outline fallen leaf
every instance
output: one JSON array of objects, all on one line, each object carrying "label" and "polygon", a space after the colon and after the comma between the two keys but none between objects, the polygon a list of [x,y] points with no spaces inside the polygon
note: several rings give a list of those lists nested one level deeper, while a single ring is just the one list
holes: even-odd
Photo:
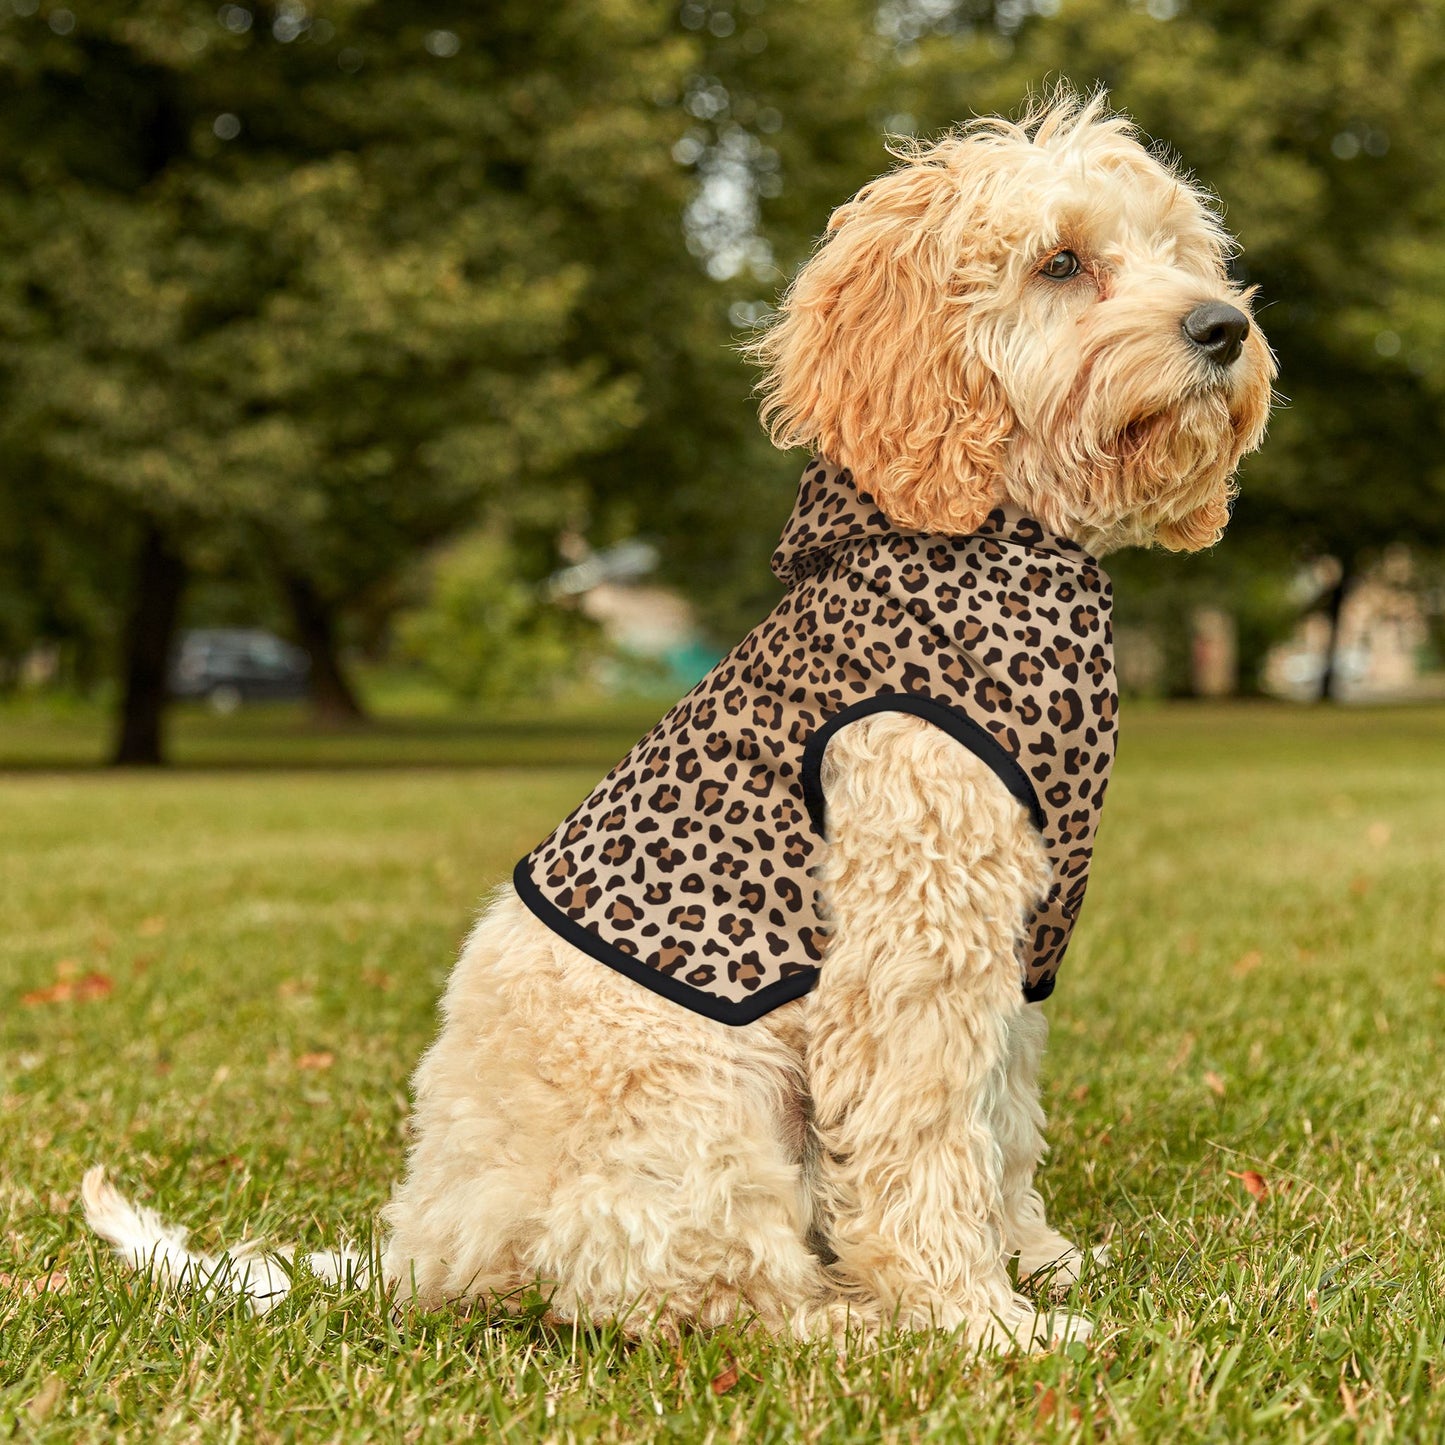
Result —
[{"label": "fallen leaf", "polygon": [[1433,981],[1434,985],[1438,988],[1445,989],[1445,972],[1435,974]]},{"label": "fallen leaf", "polygon": [[1057,1408],[1057,1393],[1052,1387],[1042,1389],[1037,1396],[1035,1415],[1035,1424],[1042,1425],[1052,1422],[1056,1416]]},{"label": "fallen leaf", "polygon": [[738,1382],[739,1376],[739,1370],[735,1359],[729,1354],[729,1362],[726,1368],[711,1380],[711,1389],[714,1394],[720,1396],[732,1390]]},{"label": "fallen leaf", "polygon": [[1232,972],[1239,977],[1244,977],[1259,967],[1264,961],[1262,952],[1258,950],[1250,950],[1241,956],[1233,965]]},{"label": "fallen leaf", "polygon": [[1373,885],[1372,880],[1364,875],[1358,875],[1350,881],[1349,888],[1351,895],[1357,898],[1363,898],[1369,893]]},{"label": "fallen leaf", "polygon": [[395,984],[391,975],[384,970],[371,968],[364,970],[361,975],[362,982],[368,986],[382,992],[389,992]]},{"label": "fallen leaf", "polygon": [[72,995],[73,989],[69,982],[60,982],[46,988],[31,991],[22,995],[20,1001],[23,1006],[30,1007],[52,1003],[67,1001]]},{"label": "fallen leaf", "polygon": [[66,1270],[62,1268],[40,1277],[26,1277],[0,1271],[0,1289],[13,1289],[26,1298],[35,1298],[48,1294],[61,1294],[69,1292],[70,1284]]},{"label": "fallen leaf", "polygon": [[327,1051],[317,1051],[300,1055],[295,1061],[295,1068],[302,1070],[322,1071],[331,1068],[334,1062],[334,1053]]},{"label": "fallen leaf", "polygon": [[1240,1172],[1228,1171],[1229,1176],[1239,1180],[1246,1191],[1256,1200],[1263,1200],[1269,1192],[1268,1182],[1255,1170],[1246,1170]]},{"label": "fallen leaf", "polygon": [[1390,825],[1382,821],[1370,824],[1366,831],[1366,839],[1373,846],[1377,848],[1385,846],[1390,840],[1392,831]]},{"label": "fallen leaf", "polygon": [[82,977],[62,978],[52,985],[23,994],[20,1002],[25,1006],[34,1006],[75,1001],[89,1001],[108,996],[114,989],[113,981],[107,974],[89,973]]},{"label": "fallen leaf", "polygon": [[1226,1097],[1226,1083],[1222,1076],[1212,1070],[1204,1072],[1203,1081],[1210,1091],[1220,1098]]},{"label": "fallen leaf", "polygon": [[1086,1083],[1082,1083],[1072,1090],[1070,1096],[1073,1101],[1083,1103],[1087,1098],[1090,1091],[1090,1086]]},{"label": "fallen leaf", "polygon": [[156,937],[163,933],[167,926],[167,920],[162,916],[151,916],[141,921],[138,926],[137,931],[142,937]]}]

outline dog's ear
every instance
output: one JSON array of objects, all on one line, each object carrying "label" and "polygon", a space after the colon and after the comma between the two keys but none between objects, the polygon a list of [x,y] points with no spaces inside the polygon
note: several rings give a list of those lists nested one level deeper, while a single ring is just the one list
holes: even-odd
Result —
[{"label": "dog's ear", "polygon": [[1001,386],[983,358],[973,326],[973,305],[959,278],[964,261],[958,229],[961,176],[943,160],[938,147],[927,161],[916,159],[875,181],[834,214],[827,235],[782,299],[778,317],[747,350],[764,367],[762,416],[776,446],[806,446],[851,471],[890,519],[904,528],[965,534],[977,530],[999,498],[1003,452],[1014,423]]}]

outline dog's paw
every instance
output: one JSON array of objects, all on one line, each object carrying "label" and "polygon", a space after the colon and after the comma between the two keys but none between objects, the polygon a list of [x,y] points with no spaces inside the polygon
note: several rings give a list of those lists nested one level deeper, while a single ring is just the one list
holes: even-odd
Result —
[{"label": "dog's paw", "polygon": [[1092,1320],[1081,1314],[1062,1311],[1056,1311],[1039,1316],[1034,1338],[1035,1348],[1044,1349],[1057,1348],[1088,1341],[1094,1329]]},{"label": "dog's paw", "polygon": [[1066,1293],[1079,1279],[1085,1268],[1086,1259],[1099,1266],[1109,1261],[1109,1249],[1107,1245],[1096,1245],[1086,1253],[1059,1237],[1058,1242],[1063,1248],[1052,1247],[1044,1250],[1020,1251],[1018,1269],[1019,1283],[1044,1288],[1056,1293]]},{"label": "dog's paw", "polygon": [[971,1340],[982,1350],[997,1352],[1040,1352],[1087,1340],[1093,1329],[1092,1321],[1082,1315],[1059,1311],[1041,1311],[1032,1300],[1015,1294],[1006,1310],[992,1316],[986,1325],[970,1334]]}]

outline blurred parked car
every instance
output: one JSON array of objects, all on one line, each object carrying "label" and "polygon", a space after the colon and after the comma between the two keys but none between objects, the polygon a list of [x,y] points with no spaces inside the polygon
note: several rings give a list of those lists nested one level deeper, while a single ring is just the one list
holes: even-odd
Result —
[{"label": "blurred parked car", "polygon": [[310,662],[305,651],[262,629],[198,629],[183,633],[170,673],[169,687],[174,698],[206,700],[218,712],[231,713],[245,702],[302,698],[307,694]]}]

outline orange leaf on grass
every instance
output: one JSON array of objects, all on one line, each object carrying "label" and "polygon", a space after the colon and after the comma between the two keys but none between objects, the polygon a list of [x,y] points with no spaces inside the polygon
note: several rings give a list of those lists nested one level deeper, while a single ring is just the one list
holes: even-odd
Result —
[{"label": "orange leaf on grass", "polygon": [[726,1368],[711,1380],[711,1389],[714,1394],[720,1396],[732,1390],[738,1382],[739,1376],[739,1370],[735,1359],[729,1355],[729,1362]]},{"label": "orange leaf on grass", "polygon": [[22,994],[20,1002],[23,1006],[30,1007],[52,1003],[67,1001],[72,995],[73,985],[67,981],[61,981],[51,986]]},{"label": "orange leaf on grass", "polygon": [[1237,960],[1231,968],[1235,976],[1244,977],[1259,967],[1264,962],[1262,952],[1256,949],[1248,951]]},{"label": "orange leaf on grass", "polygon": [[114,989],[114,982],[108,975],[92,972],[79,977],[62,977],[54,984],[22,995],[21,1002],[23,1006],[34,1006],[75,1001],[90,1001],[108,996]]},{"label": "orange leaf on grass", "polygon": [[334,1064],[334,1054],[329,1051],[315,1051],[298,1056],[295,1062],[296,1069],[319,1071],[328,1069]]},{"label": "orange leaf on grass", "polygon": [[1226,1097],[1226,1083],[1222,1076],[1212,1070],[1206,1072],[1203,1077],[1203,1081],[1210,1091],[1220,1098]]},{"label": "orange leaf on grass", "polygon": [[0,1290],[12,1290],[26,1298],[36,1298],[46,1295],[56,1295],[70,1292],[70,1284],[66,1267],[63,1266],[45,1275],[28,1277],[0,1271]]},{"label": "orange leaf on grass", "polygon": [[1263,1200],[1269,1192],[1269,1184],[1257,1171],[1251,1170],[1239,1171],[1228,1171],[1229,1176],[1239,1180],[1246,1191],[1256,1200]]}]

